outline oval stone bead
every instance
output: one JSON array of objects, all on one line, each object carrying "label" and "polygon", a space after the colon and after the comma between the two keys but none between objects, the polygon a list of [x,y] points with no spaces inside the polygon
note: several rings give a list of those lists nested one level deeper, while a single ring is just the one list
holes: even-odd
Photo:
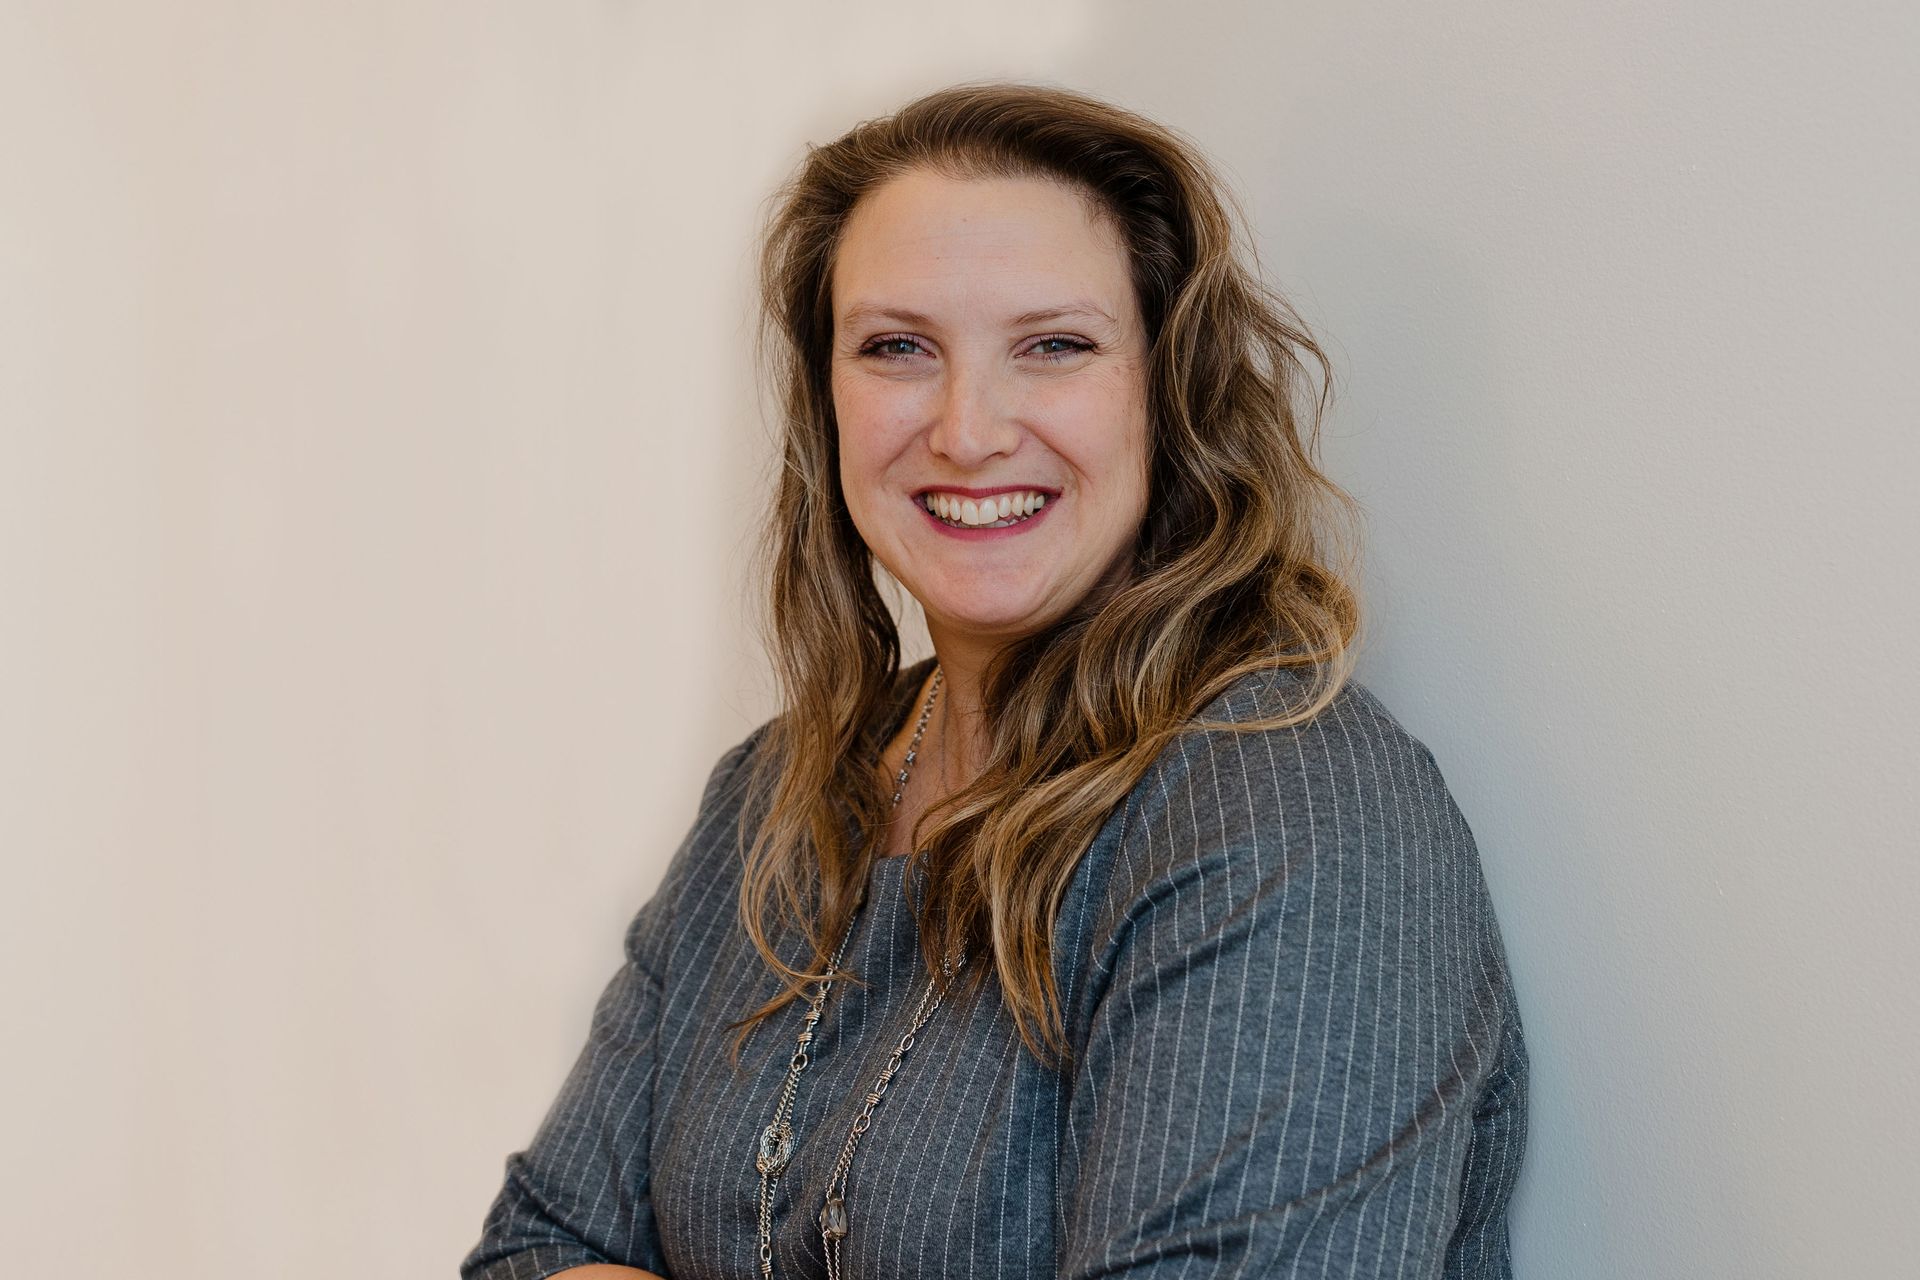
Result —
[{"label": "oval stone bead", "polygon": [[820,1213],[819,1220],[823,1236],[831,1241],[845,1238],[850,1232],[850,1219],[843,1199],[836,1196],[828,1199]]}]

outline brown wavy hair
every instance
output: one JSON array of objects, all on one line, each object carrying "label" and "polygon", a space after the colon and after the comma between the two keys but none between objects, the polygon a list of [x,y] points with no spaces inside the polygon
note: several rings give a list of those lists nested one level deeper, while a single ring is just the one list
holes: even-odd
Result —
[{"label": "brown wavy hair", "polygon": [[[889,821],[890,801],[878,753],[898,727],[887,714],[901,668],[899,632],[839,486],[836,417],[829,382],[834,254],[851,211],[868,192],[911,169],[962,177],[1046,177],[1080,189],[1121,233],[1149,345],[1150,498],[1126,583],[1040,632],[1006,645],[982,676],[988,759],[982,774],[920,816],[909,845],[924,877],[917,918],[927,968],[964,948],[959,984],[975,992],[992,975],[1028,1049],[1044,1061],[1067,1052],[1052,961],[1053,926],[1071,873],[1098,830],[1177,732],[1197,727],[1243,731],[1304,723],[1331,702],[1351,675],[1361,614],[1351,579],[1358,556],[1359,506],[1315,465],[1320,420],[1332,398],[1332,367],[1288,302],[1264,283],[1238,207],[1195,146],[1168,128],[1094,98],[1058,88],[994,82],[959,85],[921,98],[809,152],[774,198],[761,246],[762,361],[779,401],[780,463],[762,540],[769,591],[764,626],[783,701],[759,751],[746,812],[765,812],[745,859],[739,917],[784,989],[740,1022],[737,1042],[821,976],[860,904],[876,844],[863,838]],[[1230,724],[1195,717],[1241,676],[1267,668],[1299,668],[1305,697],[1276,718]],[[771,939],[783,919],[811,943],[811,959],[797,968],[779,957]]]}]

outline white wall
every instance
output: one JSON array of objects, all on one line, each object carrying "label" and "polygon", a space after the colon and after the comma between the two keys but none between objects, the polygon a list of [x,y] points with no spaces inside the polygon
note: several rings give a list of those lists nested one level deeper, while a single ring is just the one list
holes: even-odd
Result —
[{"label": "white wall", "polygon": [[201,3],[3,6],[0,21],[0,834],[6,888],[3,1208],[9,1274],[176,1278],[448,1275],[576,1049],[627,917],[658,877],[714,757],[768,711],[761,659],[734,619],[765,451],[747,376],[747,268],[758,203],[802,146],[943,82],[991,74],[1050,79],[1114,96],[1198,136],[1245,188],[1269,268],[1337,353],[1342,395],[1325,456],[1372,512],[1370,684],[1435,751],[1476,831],[1518,979],[1534,1060],[1533,1137],[1514,1219],[1524,1277],[1893,1275],[1903,1264],[1916,1169],[1916,773],[1916,300],[1913,7],[1900,4],[1203,4],[755,5],[362,3]]}]

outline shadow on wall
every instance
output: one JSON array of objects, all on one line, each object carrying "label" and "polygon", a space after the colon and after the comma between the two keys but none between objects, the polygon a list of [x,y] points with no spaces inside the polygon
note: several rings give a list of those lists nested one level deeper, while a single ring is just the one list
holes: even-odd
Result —
[{"label": "shadow on wall", "polygon": [[[1569,1246],[1597,1243],[1624,1216],[1650,1224],[1630,1254],[1668,1259],[1674,1274],[1739,1274],[1747,1251],[1764,1267],[1763,1225],[1732,1219],[1778,1192],[1713,1133],[1739,1127],[1722,1090],[1650,1092],[1647,1081],[1696,1079],[1738,1059],[1738,1031],[1703,1013],[1697,1040],[1657,1036],[1689,999],[1670,976],[1688,969],[1684,903],[1648,906],[1658,887],[1632,884],[1613,850],[1622,828],[1606,797],[1630,793],[1646,764],[1621,752],[1640,738],[1637,655],[1629,567],[1614,589],[1588,594],[1596,551],[1581,538],[1619,518],[1606,504],[1643,481],[1646,462],[1579,403],[1545,420],[1528,404],[1616,375],[1577,330],[1592,320],[1571,306],[1543,318],[1568,330],[1549,345],[1515,324],[1543,316],[1503,305],[1502,286],[1523,294],[1556,268],[1487,233],[1552,211],[1519,175],[1536,175],[1549,189],[1578,190],[1586,160],[1541,120],[1483,132],[1433,115],[1433,103],[1462,86],[1402,76],[1427,69],[1431,54],[1392,49],[1420,36],[1370,29],[1367,19],[1266,11],[1235,25],[1235,38],[1196,41],[1177,15],[1103,25],[1059,78],[1184,128],[1214,158],[1245,201],[1268,276],[1293,302],[1335,363],[1337,398],[1323,430],[1322,460],[1366,508],[1367,645],[1359,674],[1436,754],[1475,833],[1515,976],[1533,1060],[1529,1156],[1510,1211],[1520,1273],[1555,1274]],[[1686,1198],[1730,1220],[1706,1232],[1667,1209],[1667,1193],[1681,1186],[1718,1189]],[[1644,1169],[1644,1182],[1608,1186],[1608,1172]],[[1664,909],[1674,914],[1670,932],[1650,927]],[[1549,227],[1536,233],[1549,246],[1567,233]],[[1554,349],[1571,356],[1566,365],[1542,366]],[[1528,83],[1487,91],[1528,95]],[[1621,1099],[1641,1108],[1623,1124]]]}]

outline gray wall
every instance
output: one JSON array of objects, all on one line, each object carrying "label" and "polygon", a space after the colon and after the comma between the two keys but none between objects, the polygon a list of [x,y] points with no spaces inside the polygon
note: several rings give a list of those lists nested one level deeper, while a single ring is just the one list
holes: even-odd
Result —
[{"label": "gray wall", "polygon": [[6,875],[5,1236],[18,1274],[307,1277],[447,1275],[571,1058],[630,911],[658,877],[714,756],[768,711],[764,664],[735,616],[766,452],[746,364],[749,242],[761,198],[801,148],[927,87],[986,74],[1050,79],[1108,94],[1186,129],[1216,154],[1245,193],[1268,268],[1335,351],[1341,384],[1325,457],[1370,511],[1372,632],[1361,675],[1434,750],[1476,832],[1521,989],[1535,1066],[1533,1136],[1514,1219],[1524,1277],[1894,1275],[1916,1177],[1915,779],[1916,323],[1914,8],[1898,4],[1093,4],[914,7],[461,4],[0,6],[0,853]]}]

